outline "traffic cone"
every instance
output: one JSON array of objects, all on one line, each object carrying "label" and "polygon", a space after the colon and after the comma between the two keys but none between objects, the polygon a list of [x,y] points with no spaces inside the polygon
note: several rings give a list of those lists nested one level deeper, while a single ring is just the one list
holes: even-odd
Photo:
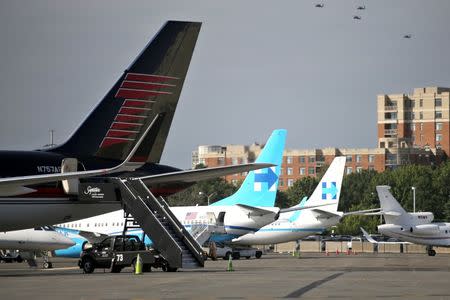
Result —
[{"label": "traffic cone", "polygon": [[135,275],[140,275],[144,272],[142,272],[142,268],[143,262],[140,256],[140,254],[138,254],[136,259],[135,266]]},{"label": "traffic cone", "polygon": [[231,272],[234,271],[232,263],[232,255],[229,255],[229,261],[228,259],[227,270],[225,270]]}]

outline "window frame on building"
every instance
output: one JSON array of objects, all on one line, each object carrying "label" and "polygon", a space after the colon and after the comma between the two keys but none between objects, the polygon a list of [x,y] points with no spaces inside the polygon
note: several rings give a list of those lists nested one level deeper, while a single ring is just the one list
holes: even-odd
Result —
[{"label": "window frame on building", "polygon": [[[315,174],[315,168],[313,167],[308,167],[308,174],[309,176],[312,175],[314,176]],[[311,171],[312,169],[312,173]]]},{"label": "window frame on building", "polygon": [[299,175],[306,175],[306,168],[304,167],[300,167],[299,170]]}]

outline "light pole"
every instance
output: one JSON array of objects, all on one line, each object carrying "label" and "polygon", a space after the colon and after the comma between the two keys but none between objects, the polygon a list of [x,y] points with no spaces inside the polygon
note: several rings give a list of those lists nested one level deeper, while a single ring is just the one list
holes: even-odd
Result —
[{"label": "light pole", "polygon": [[[212,194],[206,196],[207,198],[207,203],[209,207],[210,204],[210,199],[214,194],[215,196],[216,192],[215,192],[211,193]],[[200,195],[206,195],[205,193],[200,191],[199,194]]]},{"label": "light pole", "polygon": [[416,209],[415,208],[416,205],[415,204],[415,191],[416,189],[413,185],[411,188],[413,192],[413,210],[414,214]]}]

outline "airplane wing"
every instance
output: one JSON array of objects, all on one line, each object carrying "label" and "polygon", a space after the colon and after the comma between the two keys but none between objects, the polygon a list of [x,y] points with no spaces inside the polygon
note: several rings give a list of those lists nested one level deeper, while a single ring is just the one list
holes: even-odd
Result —
[{"label": "airplane wing", "polygon": [[412,244],[409,242],[379,242],[374,239],[361,227],[360,228],[364,236],[370,243],[375,244]]},{"label": "airplane wing", "polygon": [[363,214],[367,216],[376,215],[383,215],[396,216],[400,216],[401,214],[401,213],[394,211],[385,211],[379,210],[381,211],[369,212]]},{"label": "airplane wing", "polygon": [[133,171],[140,167],[144,163],[137,163],[131,161],[136,152],[149,131],[152,127],[156,119],[148,125],[148,126],[137,142],[124,161],[120,164],[111,168],[94,170],[60,173],[38,175],[22,176],[4,178],[0,178],[0,196],[10,196],[23,194],[25,192],[32,192],[33,190],[24,186],[36,184],[82,178],[108,174],[126,171]]},{"label": "airplane wing", "polygon": [[181,182],[192,183],[203,180],[211,179],[219,177],[238,173],[247,172],[254,170],[266,168],[274,166],[273,164],[267,163],[249,163],[247,164],[236,165],[228,166],[218,167],[179,171],[167,173],[156,175],[152,175],[141,177],[139,178],[146,184],[168,183],[175,182]]},{"label": "airplane wing", "polygon": [[331,202],[331,203],[322,204],[318,205],[305,206],[301,207],[299,206],[295,206],[288,208],[280,209],[280,213],[284,213],[287,212],[303,210],[309,209],[313,209],[319,207],[327,206],[335,204],[335,202]]}]

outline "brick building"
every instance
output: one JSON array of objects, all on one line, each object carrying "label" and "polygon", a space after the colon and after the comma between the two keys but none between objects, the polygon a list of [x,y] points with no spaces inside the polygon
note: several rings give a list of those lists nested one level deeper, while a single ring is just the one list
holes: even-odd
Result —
[{"label": "brick building", "polygon": [[[284,150],[283,161],[281,172],[279,190],[287,190],[296,180],[306,176],[316,176],[324,165],[329,165],[335,156],[347,156],[346,174],[368,170],[374,170],[381,172],[386,169],[409,163],[424,164],[437,164],[444,160],[450,151],[449,119],[450,115],[450,88],[429,87],[414,89],[414,93],[410,95],[401,94],[381,95],[377,96],[378,130],[378,148],[329,148],[306,150]],[[199,164],[203,164],[209,167],[240,164],[254,161],[264,146],[257,144],[250,145],[207,145],[199,146],[197,150],[192,152],[192,168]],[[246,174],[242,173],[226,176],[226,180],[236,184],[244,179]]]}]

